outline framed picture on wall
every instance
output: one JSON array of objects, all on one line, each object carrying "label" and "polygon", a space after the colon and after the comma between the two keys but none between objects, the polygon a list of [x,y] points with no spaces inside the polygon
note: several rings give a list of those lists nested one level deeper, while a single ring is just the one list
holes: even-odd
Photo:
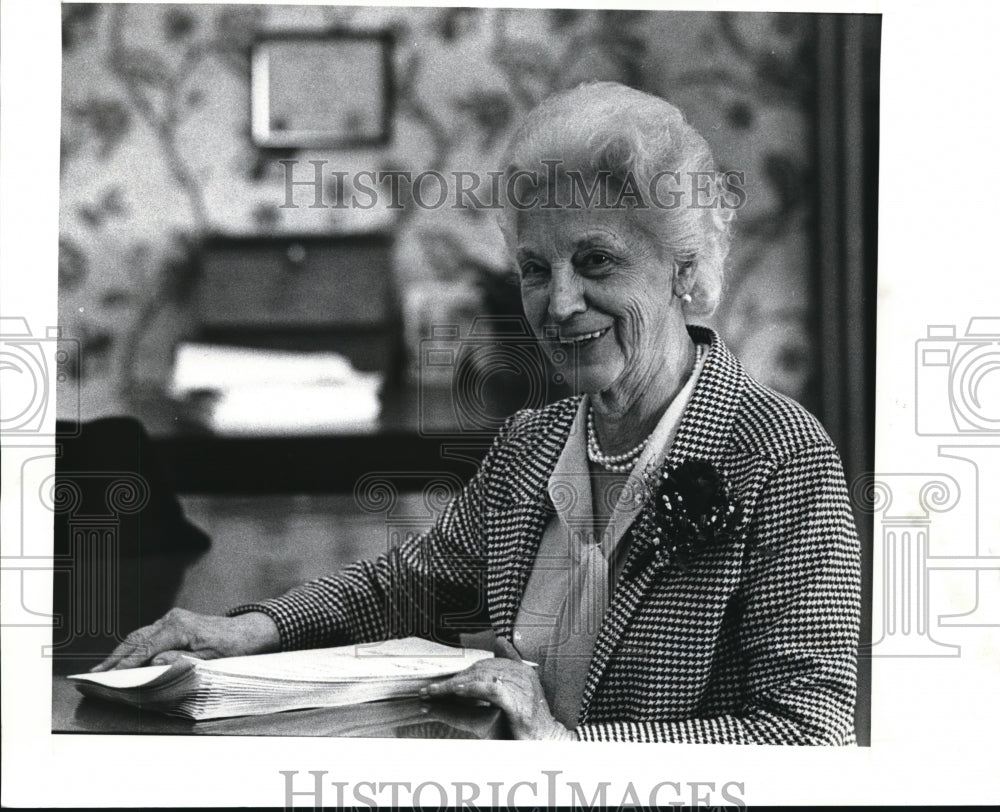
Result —
[{"label": "framed picture on wall", "polygon": [[389,31],[359,32],[336,30],[321,32],[285,32],[264,34],[255,42],[252,52],[251,108],[253,141],[257,146],[267,148],[343,148],[386,145],[391,139],[392,102],[393,98],[392,57],[393,40]]}]

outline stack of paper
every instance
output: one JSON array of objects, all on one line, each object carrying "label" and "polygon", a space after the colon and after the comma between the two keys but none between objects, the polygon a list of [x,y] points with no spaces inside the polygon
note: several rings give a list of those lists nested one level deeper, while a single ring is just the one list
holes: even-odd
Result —
[{"label": "stack of paper", "polygon": [[171,385],[171,394],[182,399],[195,394],[212,396],[207,419],[210,428],[221,434],[295,434],[369,430],[376,425],[380,410],[379,393],[382,381],[380,374],[356,372],[347,359],[339,354],[277,351],[197,344],[182,344],[177,351]]},{"label": "stack of paper", "polygon": [[489,651],[455,648],[415,638],[372,644],[208,660],[185,658],[175,664],[70,676],[80,691],[86,695],[196,720],[272,713],[296,709],[343,706],[402,696],[415,696],[421,687],[461,671],[480,660],[494,656]]}]

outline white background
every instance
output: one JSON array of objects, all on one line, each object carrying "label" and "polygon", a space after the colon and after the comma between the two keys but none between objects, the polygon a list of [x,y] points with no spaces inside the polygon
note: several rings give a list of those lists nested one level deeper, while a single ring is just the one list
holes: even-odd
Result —
[{"label": "white background", "polygon": [[[658,745],[598,745],[492,742],[156,737],[50,736],[50,663],[38,655],[50,636],[44,629],[4,627],[2,645],[4,805],[20,806],[280,806],[285,799],[281,770],[327,770],[329,781],[465,781],[484,785],[488,781],[544,780],[541,770],[564,770],[560,780],[579,780],[590,793],[600,780],[613,782],[608,801],[615,802],[631,779],[641,799],[659,781],[741,782],[747,804],[872,803],[963,803],[1000,801],[996,778],[1000,719],[1000,628],[951,628],[938,637],[962,648],[960,658],[875,660],[871,748],[846,750]],[[930,2],[726,3],[733,10],[861,11],[883,13],[878,335],[877,471],[920,472],[943,470],[935,439],[914,436],[914,342],[925,335],[928,324],[956,324],[960,334],[971,316],[1000,316],[994,241],[998,230],[993,202],[1000,184],[995,117],[1000,3]],[[60,10],[52,0],[3,0],[0,51],[0,183],[0,305],[4,316],[25,316],[33,327],[56,324],[60,47]],[[19,491],[34,484],[18,479],[25,450],[3,449],[4,624],[19,607],[17,572],[7,567],[20,545]],[[935,535],[935,554],[969,554],[968,539],[957,537],[975,525],[975,501],[963,498],[947,524],[957,536]],[[938,579],[956,610],[969,609],[970,573]],[[997,554],[998,528],[981,528],[981,553]],[[1000,590],[1000,573],[992,571],[981,578],[984,589]],[[719,8],[690,1],[657,8]],[[43,592],[31,604],[46,605]]]}]

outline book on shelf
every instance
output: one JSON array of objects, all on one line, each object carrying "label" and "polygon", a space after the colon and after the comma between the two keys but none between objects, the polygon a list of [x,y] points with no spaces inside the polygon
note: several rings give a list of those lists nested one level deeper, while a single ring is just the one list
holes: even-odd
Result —
[{"label": "book on shelf", "polygon": [[380,393],[383,381],[381,374],[355,370],[347,358],[336,353],[275,350],[183,342],[177,349],[169,389],[171,396],[183,402],[200,402],[200,419],[215,433],[235,436],[320,434],[330,432],[367,432],[377,427],[381,408]]},{"label": "book on shelf", "polygon": [[171,664],[73,675],[68,677],[84,695],[196,720],[266,714],[299,709],[343,706],[399,697],[416,696],[420,688],[464,670],[479,660],[494,657],[489,651],[448,646],[413,637],[376,643],[206,660],[186,656]]}]

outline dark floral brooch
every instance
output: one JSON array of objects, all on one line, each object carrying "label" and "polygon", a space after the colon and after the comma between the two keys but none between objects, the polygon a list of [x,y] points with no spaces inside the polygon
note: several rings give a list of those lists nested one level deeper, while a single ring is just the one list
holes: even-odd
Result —
[{"label": "dark floral brooch", "polygon": [[637,521],[636,538],[644,543],[645,554],[641,556],[644,563],[650,558],[660,565],[672,563],[684,570],[705,548],[730,542],[741,537],[743,514],[742,505],[733,498],[724,476],[709,462],[699,459],[688,459],[675,466],[649,471],[646,477],[650,495]]}]

